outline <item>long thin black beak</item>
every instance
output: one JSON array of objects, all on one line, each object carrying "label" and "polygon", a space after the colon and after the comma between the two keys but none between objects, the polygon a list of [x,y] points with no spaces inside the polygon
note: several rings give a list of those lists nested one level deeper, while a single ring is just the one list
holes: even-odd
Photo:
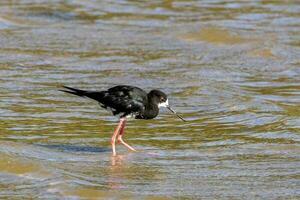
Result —
[{"label": "long thin black beak", "polygon": [[181,117],[181,116],[176,113],[176,111],[174,111],[171,107],[167,106],[166,108],[167,108],[179,118],[183,121],[186,122],[186,120]]}]

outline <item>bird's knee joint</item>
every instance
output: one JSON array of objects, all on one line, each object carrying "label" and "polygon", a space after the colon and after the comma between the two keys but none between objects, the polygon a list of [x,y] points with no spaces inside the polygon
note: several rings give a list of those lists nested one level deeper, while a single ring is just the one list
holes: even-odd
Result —
[{"label": "bird's knee joint", "polygon": [[111,144],[115,144],[116,139],[115,141],[115,139],[111,139]]},{"label": "bird's knee joint", "polygon": [[120,136],[118,139],[117,137],[117,142],[120,143],[122,142],[122,138]]}]

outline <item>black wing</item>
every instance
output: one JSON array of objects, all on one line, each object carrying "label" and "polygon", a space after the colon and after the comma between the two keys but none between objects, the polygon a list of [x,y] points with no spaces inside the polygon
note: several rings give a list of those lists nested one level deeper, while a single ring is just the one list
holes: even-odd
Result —
[{"label": "black wing", "polygon": [[145,109],[144,105],[147,103],[147,93],[141,89],[137,87],[124,85],[119,85],[121,86],[116,86],[107,90],[104,95],[99,102],[102,104],[102,107],[108,107],[112,109],[114,115],[122,113],[122,117],[132,113],[136,114],[139,113],[143,112]]},{"label": "black wing", "polygon": [[79,96],[86,97],[93,99],[99,102],[103,108],[110,108],[114,115],[121,114],[124,116],[128,115],[132,113],[135,114],[142,113],[145,109],[144,105],[147,103],[147,93],[141,89],[137,87],[124,85],[119,85],[121,86],[116,86],[105,91],[86,91],[65,86],[63,87],[68,90],[60,90],[62,91]]},{"label": "black wing", "polygon": [[66,89],[62,90],[59,91],[61,91],[72,94],[83,97],[87,97],[98,101],[98,99],[102,99],[100,98],[104,95],[103,91],[98,92],[94,91],[87,91],[74,88],[65,86],[62,86]]}]

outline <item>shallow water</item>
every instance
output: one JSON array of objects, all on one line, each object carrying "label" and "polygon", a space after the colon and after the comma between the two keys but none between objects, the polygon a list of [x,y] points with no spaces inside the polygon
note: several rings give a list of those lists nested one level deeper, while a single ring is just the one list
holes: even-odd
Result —
[{"label": "shallow water", "polygon": [[[40,199],[194,199],[300,199],[300,75],[299,33],[300,15],[300,4],[296,1],[168,1],[84,1],[80,0],[60,1],[27,0],[17,1],[3,0],[0,4],[0,191],[0,199],[34,198]],[[118,145],[118,157],[111,157],[110,138],[117,122],[107,111],[103,110],[94,102],[57,91],[63,85],[92,90],[105,89],[118,84],[127,84],[139,86],[147,90],[158,88],[169,94],[170,104],[189,121],[184,123],[163,109],[157,119],[146,121],[129,121],[124,138],[139,151],[133,154]]]}]

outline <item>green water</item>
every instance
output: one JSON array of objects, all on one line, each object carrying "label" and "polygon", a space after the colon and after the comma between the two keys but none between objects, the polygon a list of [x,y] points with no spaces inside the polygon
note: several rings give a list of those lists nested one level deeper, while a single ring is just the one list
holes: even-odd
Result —
[{"label": "green water", "polygon": [[[2,0],[0,4],[0,199],[218,199],[300,199],[300,64],[299,43],[300,5],[298,1],[207,1],[106,1],[76,0],[62,1],[24,0],[20,1]],[[162,110],[158,118],[149,121],[135,120],[129,121],[124,137],[127,142],[137,149],[137,153],[128,152],[124,147],[117,146],[118,157],[111,157],[110,138],[118,121],[93,101],[69,95],[58,91],[62,85],[93,90],[106,89],[118,84],[126,84],[138,86],[148,91],[154,88],[160,89],[169,95],[169,102],[188,122],[184,123],[166,110]]]}]

